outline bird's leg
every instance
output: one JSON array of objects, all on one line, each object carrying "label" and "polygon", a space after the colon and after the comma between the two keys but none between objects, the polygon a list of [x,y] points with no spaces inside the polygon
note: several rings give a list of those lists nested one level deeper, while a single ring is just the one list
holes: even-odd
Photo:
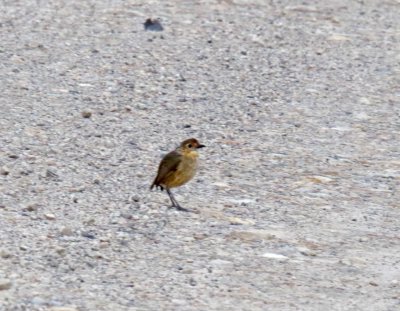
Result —
[{"label": "bird's leg", "polygon": [[176,205],[178,205],[174,197],[173,196],[171,191],[167,188],[166,189],[167,193],[171,201],[172,205],[172,207],[176,207]]},{"label": "bird's leg", "polygon": [[166,190],[172,203],[172,207],[174,207],[178,210],[183,211],[188,211],[188,210],[180,206],[176,199],[174,197],[171,191],[167,188]]}]

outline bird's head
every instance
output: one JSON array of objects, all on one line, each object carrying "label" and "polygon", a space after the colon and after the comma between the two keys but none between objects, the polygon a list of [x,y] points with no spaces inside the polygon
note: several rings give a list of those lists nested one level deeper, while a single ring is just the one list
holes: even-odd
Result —
[{"label": "bird's head", "polygon": [[200,142],[196,139],[192,138],[184,141],[180,144],[180,148],[182,151],[189,152],[195,151],[198,149],[205,147],[205,145],[198,143]]}]

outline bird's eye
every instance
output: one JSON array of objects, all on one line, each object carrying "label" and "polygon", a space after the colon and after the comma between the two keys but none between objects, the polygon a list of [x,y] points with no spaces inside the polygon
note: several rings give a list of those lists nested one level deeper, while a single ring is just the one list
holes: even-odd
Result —
[{"label": "bird's eye", "polygon": [[188,144],[188,148],[192,148],[192,144]]}]

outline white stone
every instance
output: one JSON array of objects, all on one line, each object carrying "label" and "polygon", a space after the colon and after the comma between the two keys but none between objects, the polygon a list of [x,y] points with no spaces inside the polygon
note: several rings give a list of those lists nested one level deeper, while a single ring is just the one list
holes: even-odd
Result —
[{"label": "white stone", "polygon": [[267,253],[269,252],[262,254],[261,257],[268,258],[268,259],[281,260],[287,260],[290,258],[288,257],[280,254],[272,253]]},{"label": "white stone", "polygon": [[57,217],[53,214],[49,213],[45,214],[44,215],[47,220],[55,220],[56,218]]}]

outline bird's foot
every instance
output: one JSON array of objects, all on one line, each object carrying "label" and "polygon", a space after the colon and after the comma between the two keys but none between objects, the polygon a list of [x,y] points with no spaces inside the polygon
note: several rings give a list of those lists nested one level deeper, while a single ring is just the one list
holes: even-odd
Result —
[{"label": "bird's foot", "polygon": [[190,212],[190,210],[182,207],[180,206],[176,206],[176,208],[178,211],[189,212]]},{"label": "bird's foot", "polygon": [[182,207],[179,205],[173,205],[169,208],[174,208],[179,211],[190,212],[190,210]]}]

